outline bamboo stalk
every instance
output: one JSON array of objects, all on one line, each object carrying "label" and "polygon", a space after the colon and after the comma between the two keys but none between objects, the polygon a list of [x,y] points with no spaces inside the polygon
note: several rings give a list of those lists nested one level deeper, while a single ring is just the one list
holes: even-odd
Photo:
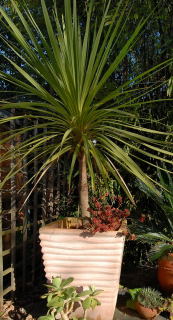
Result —
[{"label": "bamboo stalk", "polygon": [[54,190],[54,167],[52,167],[49,169],[48,176],[48,195],[47,204],[49,216],[51,221],[53,220],[54,208],[54,198],[53,194]]},{"label": "bamboo stalk", "polygon": [[[28,214],[27,203],[25,203],[24,207],[24,211],[23,228],[23,239],[22,245],[23,243],[22,254],[22,262],[23,260],[22,269],[22,288],[23,292],[25,290],[26,280],[26,252],[27,234],[27,230]],[[23,161],[25,166],[24,167],[24,182],[27,182],[28,177],[27,168],[26,163],[27,165],[27,160],[26,157]],[[23,200],[25,200],[27,196],[27,187],[25,186],[23,193]],[[27,125],[26,120],[24,121],[24,125]],[[24,135],[23,139],[27,138],[26,137],[26,135]]]},{"label": "bamboo stalk", "polygon": [[16,229],[15,231],[16,223],[16,205],[15,188],[15,178],[12,178],[11,181],[11,270],[11,282],[12,290],[15,291],[15,278],[14,274],[16,258],[16,253],[15,249],[16,245]]},{"label": "bamboo stalk", "polygon": [[[43,182],[42,187],[42,205],[41,203],[42,211],[42,218],[43,222],[42,225],[45,225],[45,221],[47,217],[47,187],[46,189],[47,185],[47,183],[46,179],[47,175],[46,173],[43,177],[42,182]],[[42,129],[44,130],[45,136],[47,132],[47,128]],[[46,145],[46,143],[43,144]]]},{"label": "bamboo stalk", "polygon": [[[15,291],[15,277],[14,272],[15,268],[16,256],[15,246],[16,244],[16,229],[15,231],[16,225],[16,191],[15,177],[12,177],[11,180],[11,285],[12,291]],[[15,125],[14,121],[11,121],[10,124],[10,129],[14,131]],[[15,166],[14,159],[12,159],[11,162],[11,170]],[[11,149],[13,149],[15,144],[14,140],[12,140],[11,145]],[[15,111],[13,109],[12,111],[13,115]]]},{"label": "bamboo stalk", "polygon": [[56,187],[54,187],[55,192],[54,203],[54,215],[57,216],[59,215],[60,209],[59,203],[60,201],[60,165],[59,160],[56,167],[57,168],[56,173],[57,176]]}]

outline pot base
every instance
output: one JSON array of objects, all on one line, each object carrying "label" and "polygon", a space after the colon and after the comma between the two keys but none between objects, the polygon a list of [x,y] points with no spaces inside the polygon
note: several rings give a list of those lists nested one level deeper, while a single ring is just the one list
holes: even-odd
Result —
[{"label": "pot base", "polygon": [[158,314],[159,314],[158,309],[153,309],[147,308],[142,305],[138,302],[136,302],[135,307],[138,313],[145,319],[155,319]]}]

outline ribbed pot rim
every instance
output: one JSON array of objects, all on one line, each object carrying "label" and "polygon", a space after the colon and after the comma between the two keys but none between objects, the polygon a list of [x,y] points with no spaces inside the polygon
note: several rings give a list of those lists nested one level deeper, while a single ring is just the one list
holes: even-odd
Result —
[{"label": "ribbed pot rim", "polygon": [[80,235],[85,237],[86,236],[93,237],[97,236],[98,237],[114,236],[121,235],[119,236],[124,236],[121,231],[121,229],[120,229],[116,231],[96,232],[98,233],[94,234],[93,234],[84,229],[69,228],[71,229],[61,228],[57,227],[57,221],[50,223],[40,228],[39,232],[42,233],[50,233],[52,234],[57,233],[55,234],[60,233],[65,234],[63,233],[71,234],[75,234]]}]

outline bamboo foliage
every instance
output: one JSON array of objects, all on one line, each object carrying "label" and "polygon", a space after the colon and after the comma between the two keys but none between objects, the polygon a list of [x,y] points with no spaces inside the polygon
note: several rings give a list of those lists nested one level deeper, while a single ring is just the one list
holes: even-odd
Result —
[{"label": "bamboo foliage", "polygon": [[[0,36],[5,45],[9,47],[20,61],[20,65],[10,58],[4,57],[18,73],[19,77],[0,71],[0,78],[16,86],[15,94],[24,92],[23,99],[19,98],[16,102],[1,101],[0,109],[9,109],[14,108],[18,111],[17,115],[0,120],[0,125],[12,120],[29,119],[28,124],[25,128],[16,129],[1,139],[1,145],[16,135],[23,135],[37,129],[37,136],[31,136],[17,145],[15,149],[6,152],[1,161],[20,156],[20,160],[27,159],[26,165],[40,159],[45,159],[31,179],[38,182],[53,164],[57,162],[62,155],[68,154],[71,161],[69,176],[69,184],[75,167],[82,154],[85,154],[88,172],[91,177],[92,187],[95,188],[94,171],[98,170],[106,183],[112,174],[133,202],[133,197],[119,170],[120,166],[144,182],[149,188],[156,192],[155,183],[150,177],[146,175],[135,160],[135,156],[142,161],[150,162],[151,158],[172,163],[171,159],[165,157],[173,155],[169,149],[170,145],[165,139],[170,133],[153,130],[136,125],[135,121],[138,117],[137,111],[142,105],[152,103],[145,98],[153,88],[137,88],[140,82],[168,65],[172,60],[166,61],[136,76],[119,86],[115,82],[115,86],[110,93],[107,89],[107,84],[109,79],[121,65],[122,61],[130,53],[141,33],[147,19],[141,19],[124,43],[120,51],[116,53],[110,64],[109,56],[113,54],[113,47],[123,33],[126,22],[126,3],[121,0],[111,18],[110,25],[105,25],[111,1],[107,2],[100,24],[95,23],[94,32],[91,25],[93,6],[92,1],[88,9],[85,27],[78,17],[76,5],[76,0],[73,0],[73,8],[70,0],[64,0],[64,15],[59,19],[57,6],[53,10],[53,22],[52,15],[48,11],[44,0],[40,1],[45,24],[45,30],[40,30],[39,26],[27,7],[22,12],[13,0],[11,3],[26,34],[26,38],[18,26],[8,15],[2,7],[0,11],[4,25],[14,40],[14,42]],[[19,170],[16,164],[1,183],[1,187]]]}]

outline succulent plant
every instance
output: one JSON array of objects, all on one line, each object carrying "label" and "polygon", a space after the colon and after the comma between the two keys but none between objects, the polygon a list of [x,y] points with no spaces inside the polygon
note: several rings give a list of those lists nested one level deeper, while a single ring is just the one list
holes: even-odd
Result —
[{"label": "succulent plant", "polygon": [[164,303],[164,299],[159,291],[149,287],[145,288],[142,288],[139,292],[137,296],[137,301],[142,305],[147,308],[155,309],[156,308],[162,307]]},{"label": "succulent plant", "polygon": [[82,307],[83,311],[83,316],[80,320],[86,320],[86,314],[88,309],[93,309],[97,306],[101,305],[100,301],[95,297],[104,291],[102,290],[98,290],[93,286],[89,286],[87,290],[84,290],[71,285],[74,279],[72,277],[65,279],[60,278],[62,277],[56,277],[52,279],[52,283],[45,286],[49,288],[49,292],[43,295],[42,298],[47,298],[47,304],[48,310],[47,315],[42,316],[37,319],[40,320],[53,320],[57,319],[64,320],[70,320],[68,319],[78,320],[76,317],[71,318],[71,313],[78,307]]}]

